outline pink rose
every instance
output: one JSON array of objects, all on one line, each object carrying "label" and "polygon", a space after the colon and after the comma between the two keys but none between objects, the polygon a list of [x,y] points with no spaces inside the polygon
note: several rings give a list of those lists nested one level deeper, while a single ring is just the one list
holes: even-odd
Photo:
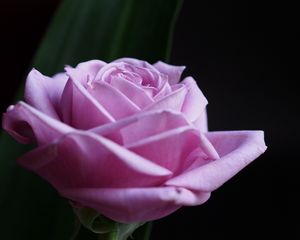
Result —
[{"label": "pink rose", "polygon": [[262,131],[207,132],[206,117],[206,100],[193,79],[189,77],[180,82],[180,77],[184,67],[178,67],[159,62],[152,65],[144,61],[126,58],[107,63],[96,60],[81,63],[76,68],[66,67],[66,73],[59,73],[51,78],[42,75],[36,69],[30,72],[27,79],[25,93],[25,101],[9,107],[3,118],[3,127],[15,138],[22,143],[37,142],[37,148],[23,155],[18,161],[22,166],[35,172],[51,183],[62,196],[83,206],[91,208],[114,220],[125,223],[146,221],[163,217],[183,206],[199,205],[207,201],[211,193],[265,151],[266,147],[264,143]]}]

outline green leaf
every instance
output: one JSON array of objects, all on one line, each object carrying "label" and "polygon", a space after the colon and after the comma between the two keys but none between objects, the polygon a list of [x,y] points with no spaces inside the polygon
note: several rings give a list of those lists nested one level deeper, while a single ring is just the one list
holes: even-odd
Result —
[{"label": "green leaf", "polygon": [[[96,58],[108,61],[124,56],[140,58],[151,62],[159,60],[167,60],[170,52],[171,37],[176,17],[182,0],[70,0],[64,0],[57,12],[41,44],[32,65],[46,75],[51,75],[62,70],[65,64],[74,65],[82,61]],[[6,240],[31,240],[35,239],[52,240],[63,240],[70,239],[75,225],[73,213],[67,202],[59,197],[53,188],[37,176],[18,167],[15,163],[15,159],[30,148],[17,143],[9,137],[6,133],[2,133],[0,137],[0,208],[1,212],[0,223],[0,238]],[[22,99],[22,88],[19,88],[17,99]],[[83,234],[81,239],[87,240]]]}]

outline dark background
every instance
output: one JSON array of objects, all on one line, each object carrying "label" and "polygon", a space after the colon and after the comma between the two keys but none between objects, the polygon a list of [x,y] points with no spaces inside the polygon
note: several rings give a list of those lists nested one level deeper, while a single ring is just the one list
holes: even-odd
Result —
[{"label": "dark background", "polygon": [[[266,141],[269,148],[265,154],[215,192],[207,203],[198,207],[184,208],[165,218],[155,222],[151,239],[238,239],[259,238],[271,239],[277,237],[285,239],[300,239],[299,202],[297,197],[299,193],[298,142],[299,109],[297,102],[299,94],[296,85],[299,75],[292,75],[294,59],[296,55],[296,34],[298,30],[296,9],[291,0],[279,3],[264,1],[190,1],[186,0],[177,23],[172,54],[171,63],[187,66],[186,74],[194,76],[209,101],[208,113],[210,130],[224,130],[261,129],[265,131]],[[0,53],[1,65],[0,109],[2,113],[12,101],[15,90],[26,74],[32,58],[59,0],[38,1],[15,1],[0,1]]]}]

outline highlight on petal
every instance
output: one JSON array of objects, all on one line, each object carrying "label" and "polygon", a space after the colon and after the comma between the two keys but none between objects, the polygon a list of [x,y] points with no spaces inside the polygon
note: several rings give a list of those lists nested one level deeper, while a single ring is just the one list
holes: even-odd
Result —
[{"label": "highlight on petal", "polygon": [[51,183],[58,191],[62,188],[101,187],[134,187],[160,185],[168,179],[172,173],[168,170],[138,155],[107,139],[90,132],[75,131],[63,136],[50,144],[38,148],[22,156],[18,161],[22,166],[34,171]]},{"label": "highlight on petal", "polygon": [[205,109],[207,104],[207,100],[201,91],[198,87],[196,82],[192,77],[188,77],[183,80],[182,85],[183,83],[186,87],[188,91],[182,108],[182,112],[187,116],[190,121],[196,121],[199,116],[204,113],[205,113]]},{"label": "highlight on petal", "polygon": [[156,63],[152,65],[159,71],[164,74],[168,76],[168,81],[171,85],[179,83],[183,70],[184,72],[185,66],[178,66],[170,65],[161,61],[159,61]]},{"label": "highlight on petal", "polygon": [[40,145],[48,143],[61,136],[74,130],[74,129],[55,119],[50,117],[38,110],[23,102],[20,102],[14,106],[11,106],[8,110],[3,116],[3,120],[2,125],[5,130],[9,133],[17,140],[22,143],[36,142]]},{"label": "highlight on petal", "polygon": [[59,119],[58,107],[61,97],[64,88],[67,80],[67,76],[63,73],[57,74],[52,78],[43,75],[37,70],[34,69],[29,72],[26,82],[25,89],[25,98],[26,102],[41,111],[50,116],[54,118]]},{"label": "highlight on petal", "polygon": [[99,125],[116,121],[103,106],[95,100],[81,84],[81,83],[77,81],[70,78],[67,83],[62,96],[61,105],[62,118],[64,122],[76,128],[83,129],[87,129],[95,127]]},{"label": "highlight on petal", "polygon": [[146,188],[94,188],[72,189],[64,189],[60,191],[60,194],[65,197],[81,204],[84,206],[92,208],[109,218],[122,223],[143,222],[161,218],[170,214],[185,205],[198,205],[207,201],[210,196],[210,193],[201,192],[195,193],[183,188],[177,187],[150,187]]},{"label": "highlight on petal", "polygon": [[245,167],[265,151],[266,147],[264,141],[264,135],[262,131],[234,131],[230,132],[210,132],[205,134],[215,148],[220,156],[220,158],[207,164],[194,169],[190,171],[184,172],[180,175],[167,181],[166,186],[178,186],[187,188],[193,191],[205,191],[209,192],[215,190]]}]

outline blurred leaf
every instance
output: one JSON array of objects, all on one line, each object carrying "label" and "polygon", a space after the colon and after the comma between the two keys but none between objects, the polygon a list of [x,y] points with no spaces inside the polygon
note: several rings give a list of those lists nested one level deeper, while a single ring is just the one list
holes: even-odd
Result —
[{"label": "blurred leaf", "polygon": [[[33,66],[46,75],[51,75],[62,70],[65,64],[74,65],[82,61],[96,58],[107,61],[120,57],[129,56],[147,60],[151,62],[159,60],[167,60],[170,52],[171,37],[176,17],[182,0],[70,0],[64,0],[57,12],[45,36],[33,62]],[[53,188],[37,176],[18,167],[15,163],[15,159],[30,148],[17,143],[3,132],[0,137],[0,207],[1,212],[0,225],[0,238],[4,240],[32,240],[36,239],[51,240],[63,240],[70,239],[75,223],[72,211],[67,202],[59,197]],[[18,92],[17,100],[22,98],[22,86]],[[79,239],[88,240],[84,236]]]},{"label": "blurred leaf", "polygon": [[170,50],[171,34],[173,30],[174,21],[182,0],[87,0],[83,1],[79,0],[66,0],[59,11],[35,58],[34,66],[46,74],[53,74],[61,70],[65,64],[74,65],[82,61],[97,58],[102,60],[109,61],[119,57],[129,56],[147,60],[151,62],[159,60],[167,60],[169,56]]}]

